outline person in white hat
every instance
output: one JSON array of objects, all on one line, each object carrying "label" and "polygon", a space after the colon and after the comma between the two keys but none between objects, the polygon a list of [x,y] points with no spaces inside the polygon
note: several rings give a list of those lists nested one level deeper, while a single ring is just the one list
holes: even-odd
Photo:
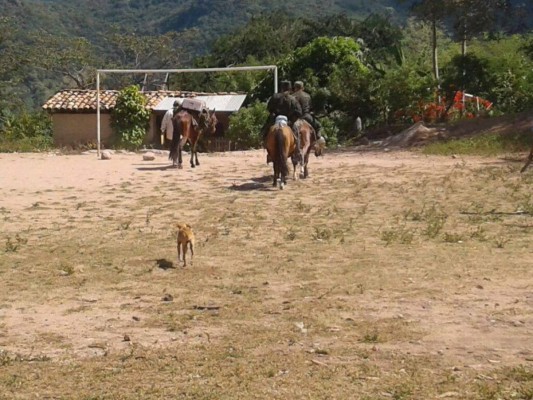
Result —
[{"label": "person in white hat", "polygon": [[173,104],[173,108],[169,109],[165,114],[162,121],[161,128],[161,144],[165,143],[164,142],[164,136],[166,136],[167,140],[172,140],[173,136],[173,122],[172,120],[174,115],[178,112],[181,107],[183,103],[183,98],[177,98]]}]

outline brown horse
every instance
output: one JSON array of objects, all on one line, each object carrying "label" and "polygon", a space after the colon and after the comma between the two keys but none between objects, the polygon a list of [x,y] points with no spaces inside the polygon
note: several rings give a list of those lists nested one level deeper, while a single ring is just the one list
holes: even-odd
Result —
[{"label": "brown horse", "polygon": [[294,167],[293,178],[296,179],[296,165],[300,163],[300,177],[305,178],[309,177],[308,168],[309,156],[312,149],[315,149],[315,156],[319,156],[321,153],[321,148],[316,145],[316,136],[314,128],[306,121],[301,118],[294,123],[294,129],[297,133],[298,138],[298,150],[293,154],[292,159],[293,165]]},{"label": "brown horse", "polygon": [[202,134],[214,134],[216,129],[216,125],[218,121],[215,114],[215,110],[211,111],[205,110],[199,114],[197,124],[195,125],[192,114],[185,110],[181,110],[173,116],[174,133],[170,148],[169,159],[173,160],[173,166],[177,166],[178,168],[182,168],[182,151],[185,144],[189,141],[191,148],[191,155],[190,164],[192,168],[200,165],[198,160],[197,145]]},{"label": "brown horse", "polygon": [[287,159],[293,155],[296,148],[296,146],[293,132],[289,126],[282,124],[274,124],[269,130],[266,139],[266,148],[269,156],[273,163],[274,174],[273,181],[273,186],[277,186],[278,182],[281,190],[287,182],[288,169]]}]

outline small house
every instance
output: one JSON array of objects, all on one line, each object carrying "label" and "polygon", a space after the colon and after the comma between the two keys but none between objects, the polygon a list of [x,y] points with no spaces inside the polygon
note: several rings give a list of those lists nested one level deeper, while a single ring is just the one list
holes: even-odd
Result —
[{"label": "small house", "polygon": [[[96,143],[97,139],[97,94],[96,90],[86,90],[70,89],[60,91],[50,98],[42,107],[46,111],[51,114],[54,142],[58,146],[75,146]],[[226,131],[229,125],[229,116],[240,109],[247,95],[240,93],[211,93],[180,91],[165,91],[161,90],[140,92],[146,97],[146,106],[151,112],[150,119],[145,141],[146,144],[157,144],[160,140],[160,126],[164,114],[172,105],[176,98],[196,97],[204,101],[208,108],[215,111],[220,124],[218,130],[219,134]],[[105,147],[112,144],[113,131],[111,127],[111,113],[115,105],[119,90],[100,90],[100,112],[101,124],[100,128],[101,142]]]}]

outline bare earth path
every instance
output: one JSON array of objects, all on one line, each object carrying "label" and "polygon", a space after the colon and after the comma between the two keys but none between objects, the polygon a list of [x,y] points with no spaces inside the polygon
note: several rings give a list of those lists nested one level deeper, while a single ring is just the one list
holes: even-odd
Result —
[{"label": "bare earth path", "polygon": [[[202,155],[200,168],[170,169],[164,155],[146,163],[139,154],[117,154],[109,161],[97,160],[96,155],[0,154],[0,399],[182,399],[388,399],[454,398],[459,399],[533,399],[533,171],[519,175],[521,164],[497,158],[427,156],[413,152],[337,152],[310,161],[310,179],[290,182],[283,192],[271,187],[271,167],[264,164],[264,151]],[[193,265],[183,269],[176,259],[174,223],[191,223],[198,237]]]}]

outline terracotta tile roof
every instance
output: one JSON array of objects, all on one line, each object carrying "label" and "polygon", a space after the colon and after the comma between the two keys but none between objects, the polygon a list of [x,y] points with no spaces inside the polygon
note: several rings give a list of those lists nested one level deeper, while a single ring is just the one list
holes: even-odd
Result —
[{"label": "terracotta tile roof", "polygon": [[[88,111],[86,112],[96,111],[96,100],[97,94],[96,90],[77,90],[70,89],[60,91],[45,102],[42,108],[52,112],[79,112]],[[181,91],[148,91],[143,93],[147,99],[147,103],[146,107],[151,110],[167,97],[186,97],[205,96],[221,94],[238,94],[234,92],[218,93],[192,92]],[[115,90],[100,90],[100,101],[101,111],[108,111],[114,108],[119,91]]]}]

